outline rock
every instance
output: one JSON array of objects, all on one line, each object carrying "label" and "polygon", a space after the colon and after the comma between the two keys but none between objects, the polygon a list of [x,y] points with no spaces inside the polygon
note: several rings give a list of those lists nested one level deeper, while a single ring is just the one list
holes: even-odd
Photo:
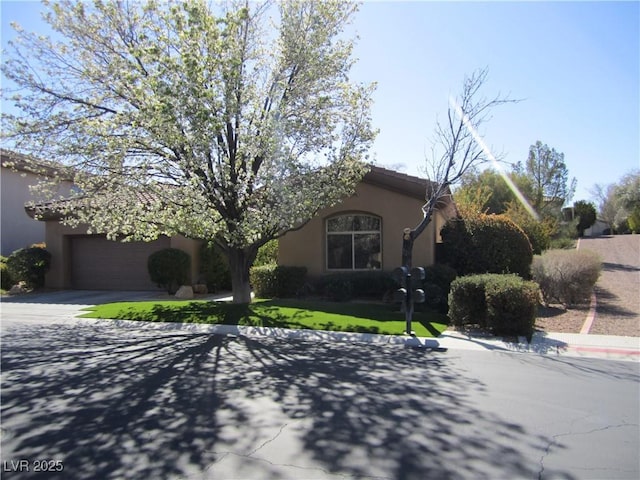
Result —
[{"label": "rock", "polygon": [[9,295],[16,295],[28,293],[28,289],[25,287],[24,283],[20,282],[19,284],[13,285],[9,291],[8,292]]},{"label": "rock", "polygon": [[193,290],[194,294],[208,294],[208,290],[206,284],[196,284],[194,285],[193,286]]},{"label": "rock", "polygon": [[194,292],[192,287],[183,285],[178,290],[175,295],[176,298],[181,299],[193,299],[194,297]]}]

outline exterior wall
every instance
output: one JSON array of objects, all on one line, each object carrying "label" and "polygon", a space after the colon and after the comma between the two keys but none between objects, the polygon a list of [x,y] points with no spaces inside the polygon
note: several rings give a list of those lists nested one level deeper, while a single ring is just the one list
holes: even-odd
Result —
[{"label": "exterior wall", "polygon": [[593,226],[586,229],[584,233],[585,236],[590,237],[599,236],[603,234],[606,229],[610,228],[608,224],[601,220],[596,220]]},{"label": "exterior wall", "polygon": [[[13,170],[2,166],[0,191],[1,219],[0,229],[1,235],[1,254],[7,256],[17,249],[27,247],[33,244],[45,241],[45,224],[30,217],[25,211],[25,203],[42,201],[43,199],[31,194],[29,187],[35,185],[39,182],[39,177],[33,173]],[[69,193],[71,182],[66,182],[61,189],[61,193]]]},{"label": "exterior wall", "polygon": [[191,256],[191,283],[194,284],[198,283],[199,279],[200,253],[200,248],[202,244],[202,241],[189,239],[182,236],[171,237],[170,244],[171,248],[176,248],[182,250]]},{"label": "exterior wall", "polygon": [[24,204],[34,200],[29,190],[29,186],[37,183],[37,177],[30,173],[13,171],[6,168],[2,168],[0,195],[2,208],[1,223],[1,254],[7,256],[17,249],[26,247],[34,243],[40,243],[45,241],[45,223],[30,218],[25,211]]},{"label": "exterior wall", "polygon": [[[279,239],[278,264],[289,266],[306,266],[310,275],[317,276],[332,272],[326,268],[326,219],[336,214],[345,213],[366,213],[381,216],[382,269],[388,272],[401,265],[403,228],[409,227],[414,228],[422,219],[421,207],[425,203],[418,199],[365,183],[361,183],[357,188],[354,196],[347,199],[337,206],[323,210],[299,230],[290,232]],[[413,262],[415,266],[425,266],[433,264],[435,260],[434,244],[437,224],[443,221],[440,215],[440,220],[432,221],[414,244]]]}]

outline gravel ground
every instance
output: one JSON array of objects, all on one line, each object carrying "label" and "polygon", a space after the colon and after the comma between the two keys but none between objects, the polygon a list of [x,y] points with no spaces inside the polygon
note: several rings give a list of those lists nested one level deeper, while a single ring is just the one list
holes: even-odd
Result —
[{"label": "gravel ground", "polygon": [[[579,246],[580,250],[592,250],[602,257],[603,269],[595,288],[597,306],[595,320],[589,333],[597,334],[640,337],[640,235],[625,235],[621,236],[609,236],[581,239]],[[589,311],[588,305],[564,310],[561,306],[553,305],[548,308],[541,308],[536,324],[537,329],[556,332],[578,333],[585,321]]]}]

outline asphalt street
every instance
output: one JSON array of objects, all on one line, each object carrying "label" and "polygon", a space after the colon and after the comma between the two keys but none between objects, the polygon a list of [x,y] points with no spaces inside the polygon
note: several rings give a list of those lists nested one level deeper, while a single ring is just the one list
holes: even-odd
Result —
[{"label": "asphalt street", "polygon": [[22,316],[15,305],[2,311],[1,346],[2,478],[39,478],[35,470],[49,469],[46,478],[83,479],[312,479],[365,478],[388,479],[519,479],[636,479],[640,477],[640,387],[640,363],[493,351],[412,349],[401,346],[300,341],[119,327],[115,324],[67,319],[73,305],[41,306],[51,317],[25,303]]}]

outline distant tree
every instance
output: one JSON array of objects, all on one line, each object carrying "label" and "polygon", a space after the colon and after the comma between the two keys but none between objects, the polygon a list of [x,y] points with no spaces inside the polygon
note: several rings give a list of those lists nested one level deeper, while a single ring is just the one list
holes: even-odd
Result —
[{"label": "distant tree", "polygon": [[531,182],[532,188],[531,202],[534,209],[542,216],[551,215],[555,216],[559,215],[561,207],[570,200],[575,190],[576,179],[569,180],[568,170],[564,160],[564,154],[558,152],[538,140],[530,149],[528,158],[524,165],[519,162],[513,167],[516,172],[527,176]]},{"label": "distant tree", "polygon": [[160,235],[178,235],[215,242],[228,259],[235,302],[250,302],[249,269],[262,245],[309,220],[317,211],[351,194],[367,169],[363,161],[376,133],[369,124],[372,86],[349,83],[353,44],[342,32],[358,8],[354,3],[335,1],[282,1],[270,19],[269,3],[245,1],[217,2],[194,0],[183,2],[62,0],[51,4],[45,18],[56,33],[55,39],[18,29],[18,39],[9,55],[3,55],[2,72],[20,88],[14,97],[4,88],[3,95],[14,101],[21,115],[2,115],[2,137],[17,149],[38,157],[53,158],[75,167],[75,181],[82,194],[76,201],[56,204],[69,224],[88,223],[92,231],[130,240],[153,240]]},{"label": "distant tree", "polygon": [[584,231],[595,223],[596,219],[596,209],[594,205],[590,202],[582,201],[582,200],[574,203],[573,207],[575,216],[578,218],[577,230],[580,237],[584,236]]},{"label": "distant tree", "polygon": [[[493,169],[489,168],[479,173],[475,171],[469,173],[462,178],[460,182],[460,186],[455,190],[454,195],[457,205],[462,199],[463,204],[468,202],[475,203],[482,199],[482,204],[474,206],[482,213],[499,214],[506,212],[510,203],[516,200],[516,196],[503,177],[501,173]],[[530,180],[524,175],[515,172],[511,172],[506,174],[523,194],[526,198],[530,198],[532,189]],[[481,191],[482,195],[478,196]]]},{"label": "distant tree", "polygon": [[598,201],[598,207],[599,217],[609,224],[612,232],[621,233],[625,233],[632,231],[637,233],[640,232],[640,171],[634,170],[623,176],[618,183],[607,185],[595,184],[592,188],[590,192]]},{"label": "distant tree", "polygon": [[621,205],[625,210],[627,214],[627,221],[629,229],[634,233],[640,233],[640,171],[633,171],[622,178],[616,190],[616,194]]},{"label": "distant tree", "polygon": [[598,202],[598,217],[607,223],[612,234],[614,233],[617,218],[621,209],[619,201],[616,195],[616,185],[613,184],[606,186],[600,184],[596,184],[591,188],[590,193],[595,197]]}]

